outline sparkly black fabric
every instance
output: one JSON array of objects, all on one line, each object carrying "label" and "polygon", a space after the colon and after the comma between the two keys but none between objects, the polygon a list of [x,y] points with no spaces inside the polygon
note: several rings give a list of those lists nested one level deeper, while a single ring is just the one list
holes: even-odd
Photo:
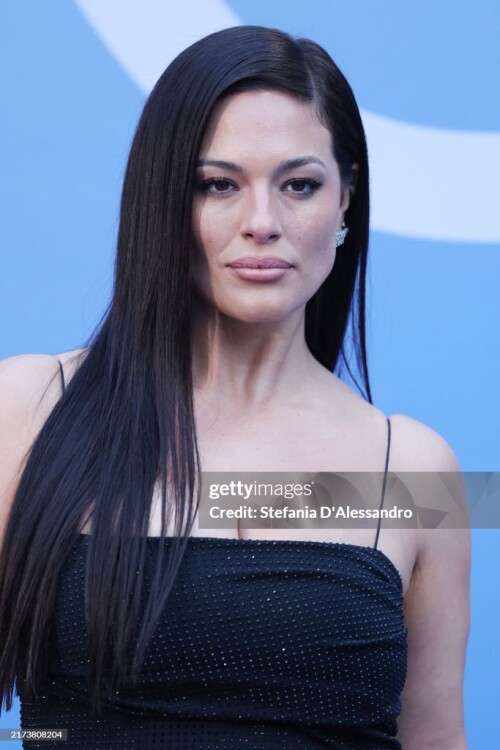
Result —
[{"label": "sparkly black fabric", "polygon": [[[29,748],[115,749],[156,748],[215,750],[221,748],[320,748],[381,750],[401,748],[395,737],[400,694],[406,677],[406,629],[403,618],[401,577],[392,562],[377,548],[325,542],[190,538],[172,596],[148,650],[139,686],[107,697],[105,713],[98,722],[87,710],[85,685],[84,562],[88,538],[81,534],[64,568],[58,591],[55,640],[51,663],[52,688],[45,698],[21,697],[21,727],[68,728],[68,742],[27,742]],[[148,577],[153,568],[157,538],[148,538]]]},{"label": "sparkly black fabric", "polygon": [[[64,564],[58,586],[50,664],[50,690],[35,700],[19,686],[22,728],[68,729],[68,741],[24,742],[24,748],[90,750],[132,750],[162,748],[173,750],[284,750],[330,748],[337,750],[401,750],[395,735],[407,664],[407,630],[404,623],[401,576],[391,560],[376,547],[380,524],[372,547],[330,542],[223,539],[191,537],[169,600],[147,652],[139,684],[106,695],[101,719],[89,714],[85,681],[87,666],[84,609],[84,570],[89,538],[81,534]],[[158,538],[147,538],[146,589],[153,575]],[[385,475],[389,458],[390,421]]]}]

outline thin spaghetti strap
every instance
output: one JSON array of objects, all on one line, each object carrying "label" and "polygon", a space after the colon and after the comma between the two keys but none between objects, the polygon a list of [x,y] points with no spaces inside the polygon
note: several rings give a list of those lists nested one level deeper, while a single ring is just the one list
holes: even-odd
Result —
[{"label": "thin spaghetti strap", "polygon": [[62,365],[62,363],[57,358],[58,363],[59,363],[61,379],[62,388],[63,396],[64,394],[66,389],[65,382],[64,373]]},{"label": "thin spaghetti strap", "polygon": [[[386,456],[384,473],[383,482],[381,502],[380,506],[380,510],[382,510],[384,502],[385,493],[387,476],[389,461],[390,448],[391,440],[391,426],[390,419],[388,416],[387,419],[388,435]],[[374,547],[376,550],[380,531],[381,519],[381,515],[378,520],[377,530],[375,540]]]}]

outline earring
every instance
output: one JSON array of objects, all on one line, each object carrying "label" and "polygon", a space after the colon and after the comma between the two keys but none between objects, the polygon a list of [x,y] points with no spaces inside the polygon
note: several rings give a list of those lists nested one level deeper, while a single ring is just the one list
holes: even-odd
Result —
[{"label": "earring", "polygon": [[349,230],[349,229],[350,228],[345,226],[345,221],[343,221],[341,230],[336,232],[336,247],[338,247],[343,244]]}]

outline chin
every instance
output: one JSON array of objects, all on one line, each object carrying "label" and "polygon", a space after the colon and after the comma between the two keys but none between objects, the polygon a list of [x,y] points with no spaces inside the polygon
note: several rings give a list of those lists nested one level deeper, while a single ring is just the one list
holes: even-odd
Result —
[{"label": "chin", "polygon": [[[276,323],[285,320],[306,306],[308,297],[291,294],[289,290],[269,290],[261,289],[258,294],[254,292],[250,294],[246,293],[214,294],[200,294],[196,295],[198,299],[205,307],[206,313],[210,315],[209,311],[224,317],[250,324]],[[311,295],[315,292],[311,290]]]},{"label": "chin", "polygon": [[243,323],[254,324],[266,324],[276,323],[286,319],[287,316],[281,311],[280,313],[276,312],[275,314],[269,313],[256,313],[252,314],[248,313],[247,314],[241,313],[224,313],[226,317],[230,317]]},{"label": "chin", "polygon": [[301,305],[286,305],[282,302],[280,303],[263,303],[248,305],[216,305],[219,313],[225,316],[242,322],[259,324],[264,323],[275,323],[286,319]]}]

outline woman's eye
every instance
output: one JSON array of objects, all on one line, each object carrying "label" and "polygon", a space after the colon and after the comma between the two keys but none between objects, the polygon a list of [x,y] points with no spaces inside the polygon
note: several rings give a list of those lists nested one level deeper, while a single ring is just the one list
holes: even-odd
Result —
[{"label": "woman's eye", "polygon": [[320,187],[320,183],[315,180],[311,179],[304,179],[294,179],[287,182],[284,187],[286,192],[293,193],[300,195],[310,194]]},{"label": "woman's eye", "polygon": [[232,182],[224,178],[211,178],[202,182],[199,187],[202,192],[209,193],[217,193],[221,194],[229,192],[233,186]]}]

